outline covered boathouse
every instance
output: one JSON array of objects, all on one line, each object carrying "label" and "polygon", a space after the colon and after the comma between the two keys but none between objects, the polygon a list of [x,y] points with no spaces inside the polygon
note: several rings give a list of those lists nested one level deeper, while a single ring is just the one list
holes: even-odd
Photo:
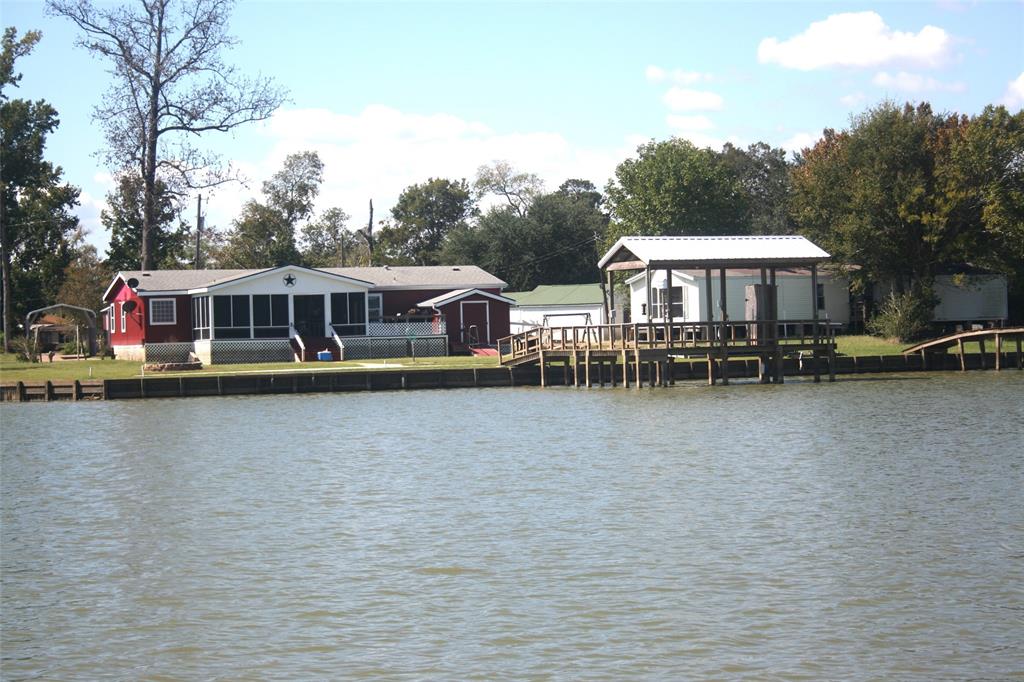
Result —
[{"label": "covered boathouse", "polygon": [[[814,367],[814,380],[819,381],[822,368],[835,380],[835,328],[819,316],[818,267],[831,256],[802,236],[642,237],[621,237],[599,261],[605,292],[606,320],[616,307],[613,273],[639,271],[645,275],[644,310],[653,313],[640,322],[540,328],[509,336],[498,343],[502,365],[538,364],[544,385],[549,364],[562,365],[575,384],[591,385],[591,366],[614,382],[618,371],[625,386],[632,376],[639,386],[644,365],[651,384],[666,385],[672,381],[675,359],[706,359],[708,383],[729,383],[728,364],[730,357],[752,357],[758,359],[758,376],[762,383],[783,381],[783,357],[790,354],[805,358]],[[779,270],[804,268],[810,272],[806,294],[810,316],[799,319],[782,319],[779,314],[778,285]],[[699,307],[700,317],[675,318],[683,303],[672,285],[662,289],[652,288],[652,282],[674,282],[674,271],[703,272],[705,301]],[[743,316],[739,320],[730,316],[728,272],[735,269],[756,270],[759,281],[745,286]]]},{"label": "covered boathouse", "polygon": [[311,361],[326,352],[333,360],[348,359],[446,355],[467,346],[491,344],[509,333],[509,307],[512,301],[501,294],[507,283],[475,266],[391,266],[312,269],[294,265],[254,270],[166,270],[118,272],[105,292],[104,326],[116,358],[159,363],[185,362],[193,355],[206,364]]}]

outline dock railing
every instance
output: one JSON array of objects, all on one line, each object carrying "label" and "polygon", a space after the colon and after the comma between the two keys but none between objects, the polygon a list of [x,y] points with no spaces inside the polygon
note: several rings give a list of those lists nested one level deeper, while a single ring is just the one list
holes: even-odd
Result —
[{"label": "dock railing", "polygon": [[835,345],[835,325],[826,320],[738,320],[728,321],[669,323],[642,323],[553,327],[539,327],[499,339],[498,345],[500,362],[504,363],[528,359],[541,352],[556,351],[578,352],[583,351],[684,350],[694,354],[726,347],[737,350],[747,347],[751,349],[789,345],[800,346]]}]

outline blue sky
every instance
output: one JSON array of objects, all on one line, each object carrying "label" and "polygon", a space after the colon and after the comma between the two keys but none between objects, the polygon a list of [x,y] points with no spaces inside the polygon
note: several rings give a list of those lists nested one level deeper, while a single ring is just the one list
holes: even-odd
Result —
[{"label": "blue sky", "polygon": [[[480,165],[501,159],[542,177],[551,190],[568,177],[586,178],[603,188],[618,163],[632,155],[640,142],[677,136],[717,149],[726,140],[744,146],[760,140],[795,151],[813,142],[825,127],[846,128],[852,116],[885,99],[931,102],[936,110],[975,114],[988,103],[1024,106],[1024,2],[802,3],[490,3],[294,2],[241,0],[229,28],[241,43],[225,57],[248,74],[270,76],[290,91],[289,101],[271,121],[227,135],[208,135],[202,142],[236,164],[251,182],[220,189],[210,200],[208,221],[223,230],[289,153],[314,148],[325,162],[326,177],[317,209],[339,206],[352,215],[351,228],[365,224],[369,198],[381,219],[405,186],[433,177],[472,178]],[[61,128],[50,140],[47,154],[83,192],[79,214],[92,242],[104,249],[107,239],[97,219],[114,178],[95,155],[104,140],[90,113],[108,87],[106,65],[74,46],[75,31],[68,22],[47,16],[40,1],[2,0],[2,25],[43,31],[42,43],[16,66],[25,75],[17,96],[48,99],[60,112]]]}]

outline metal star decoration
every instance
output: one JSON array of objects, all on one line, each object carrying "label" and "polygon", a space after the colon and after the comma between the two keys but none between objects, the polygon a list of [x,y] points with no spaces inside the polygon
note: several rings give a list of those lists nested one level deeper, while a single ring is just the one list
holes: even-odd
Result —
[{"label": "metal star decoration", "polygon": [[293,287],[297,279],[294,276],[289,274],[282,279],[287,287]]}]

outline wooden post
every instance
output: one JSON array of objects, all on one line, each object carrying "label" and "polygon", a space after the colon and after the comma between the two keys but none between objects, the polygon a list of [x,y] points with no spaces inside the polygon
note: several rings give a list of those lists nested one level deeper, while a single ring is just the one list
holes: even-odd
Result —
[{"label": "wooden post", "polygon": [[592,387],[591,374],[591,362],[590,351],[588,348],[585,352],[585,381],[587,389]]},{"label": "wooden post", "polygon": [[707,342],[709,346],[714,344],[713,323],[713,303],[711,269],[707,268],[705,272],[705,278],[707,323]]},{"label": "wooden post", "polygon": [[720,354],[721,358],[721,377],[723,385],[729,385],[728,356],[728,341],[729,337],[727,303],[726,268],[723,267],[719,269],[720,277],[720,300],[721,322]]},{"label": "wooden post", "polygon": [[76,401],[80,400],[81,394],[81,382],[77,379],[73,381],[72,388],[72,401]]},{"label": "wooden post", "polygon": [[714,360],[713,356],[710,351],[707,356],[707,365],[708,381],[708,385],[713,386],[715,385],[714,366]]},{"label": "wooden post", "polygon": [[17,381],[16,386],[17,402],[26,402],[27,398],[26,393],[26,389],[25,385],[23,381]]},{"label": "wooden post", "polygon": [[639,347],[634,349],[634,359],[636,379],[636,389],[642,388],[641,364],[639,351]]},{"label": "wooden post", "polygon": [[1022,356],[1022,335],[1018,334],[1016,337],[1016,354],[1017,366],[1018,370],[1024,369],[1024,356]]},{"label": "wooden post", "polygon": [[958,340],[959,354],[961,369],[961,371],[966,371],[966,367],[964,353],[964,344],[962,338]]},{"label": "wooden post", "polygon": [[646,311],[645,322],[650,323],[652,319],[652,295],[651,270],[649,264],[645,271],[646,295]]},{"label": "wooden post", "polygon": [[628,357],[627,353],[625,349],[622,350],[623,374],[623,385],[625,388],[629,388],[629,378]]},{"label": "wooden post", "polygon": [[540,380],[540,386],[545,388],[546,384],[546,374],[544,352],[543,350],[538,350],[539,358]]},{"label": "wooden post", "polygon": [[674,366],[675,368],[674,358],[668,357],[666,362],[666,366],[668,378],[668,385],[673,386],[675,385],[675,373]]},{"label": "wooden post", "polygon": [[53,386],[52,381],[46,380],[44,387],[44,399],[47,403],[53,399]]},{"label": "wooden post", "polygon": [[983,369],[987,369],[987,365],[985,356],[986,354],[985,342],[983,337],[979,337],[978,344],[979,344],[981,368]]},{"label": "wooden post", "polygon": [[996,349],[995,364],[995,370],[1000,372],[1001,368],[1001,356],[1002,352],[1001,335],[997,332],[995,335],[995,345]]}]

